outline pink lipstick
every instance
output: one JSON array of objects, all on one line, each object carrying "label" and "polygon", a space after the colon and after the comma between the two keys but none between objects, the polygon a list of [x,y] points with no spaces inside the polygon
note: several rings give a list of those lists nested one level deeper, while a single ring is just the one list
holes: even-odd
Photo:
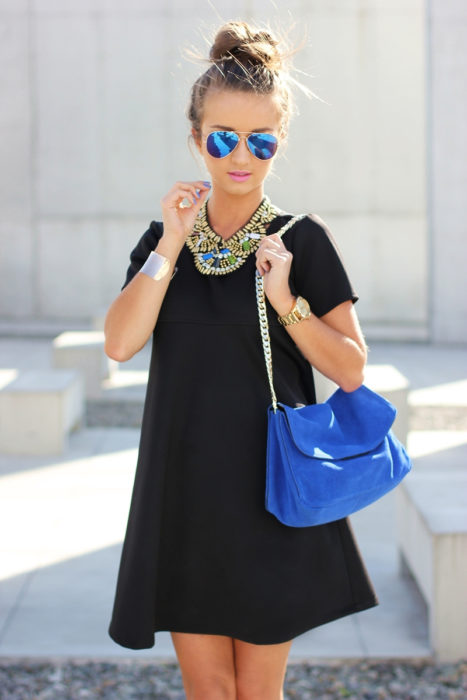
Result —
[{"label": "pink lipstick", "polygon": [[245,181],[250,177],[251,173],[244,171],[233,171],[228,173],[230,177],[234,180],[238,182],[242,182]]}]

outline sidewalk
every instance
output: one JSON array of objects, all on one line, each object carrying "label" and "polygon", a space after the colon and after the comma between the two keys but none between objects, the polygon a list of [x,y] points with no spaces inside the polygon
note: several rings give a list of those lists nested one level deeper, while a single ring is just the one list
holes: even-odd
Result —
[{"label": "sidewalk", "polygon": [[[0,456],[0,656],[107,658],[175,658],[169,632],[156,632],[156,644],[152,649],[136,651],[117,646],[107,635],[122,540],[125,530],[139,440],[139,428],[93,427],[72,434],[67,454],[54,458]],[[393,493],[351,517],[357,540],[381,605],[309,631],[293,641],[290,658],[430,657],[426,607],[413,581],[398,575]],[[409,448],[417,468],[423,468],[423,460],[453,454],[465,460],[467,456],[467,425],[463,417],[467,411],[467,353],[465,348],[383,343],[372,344],[369,361],[374,364],[393,364],[411,380],[410,404],[415,407],[454,407],[462,426],[443,425],[443,430],[412,430],[409,436]],[[0,343],[0,367],[33,368],[50,367],[50,340],[29,338],[1,338]],[[107,386],[109,401],[143,401],[149,345],[129,362],[121,365],[119,381]]]}]

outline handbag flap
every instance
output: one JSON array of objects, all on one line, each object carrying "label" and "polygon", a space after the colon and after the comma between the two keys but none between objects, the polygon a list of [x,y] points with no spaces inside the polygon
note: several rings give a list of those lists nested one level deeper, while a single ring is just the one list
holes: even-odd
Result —
[{"label": "handbag flap", "polygon": [[[335,460],[362,454],[374,449],[382,442],[393,424],[396,414],[396,409],[391,403],[364,385],[353,392],[345,392],[339,388],[323,403],[294,408],[278,402],[278,410],[282,411],[286,419],[292,440],[301,452],[311,457]],[[274,415],[272,407],[269,407],[270,416]]]}]

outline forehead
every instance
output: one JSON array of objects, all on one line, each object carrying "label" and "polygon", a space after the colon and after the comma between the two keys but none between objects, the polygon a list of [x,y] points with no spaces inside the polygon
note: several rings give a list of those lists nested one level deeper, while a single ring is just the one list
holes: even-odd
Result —
[{"label": "forehead", "polygon": [[252,131],[256,129],[276,129],[280,123],[280,112],[275,95],[259,95],[249,92],[227,90],[213,91],[207,93],[203,108],[203,125],[208,128],[226,127],[239,131]]}]

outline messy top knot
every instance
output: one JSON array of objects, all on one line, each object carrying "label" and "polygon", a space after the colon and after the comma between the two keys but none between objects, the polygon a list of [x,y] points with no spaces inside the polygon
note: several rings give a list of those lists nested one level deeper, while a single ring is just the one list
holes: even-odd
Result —
[{"label": "messy top knot", "polygon": [[271,71],[278,71],[282,70],[283,58],[278,48],[279,42],[266,30],[253,31],[246,22],[230,22],[221,28],[217,33],[209,54],[210,61],[215,62],[237,58],[240,62],[260,65]]},{"label": "messy top knot", "polygon": [[220,27],[216,34],[209,53],[209,67],[195,82],[192,88],[187,114],[197,137],[201,138],[201,126],[204,101],[208,90],[215,89],[241,90],[258,94],[276,94],[282,117],[281,122],[282,137],[286,136],[288,123],[293,109],[292,95],[289,86],[290,76],[286,64],[288,59],[295,51],[282,52],[279,47],[282,42],[268,29],[258,29],[243,21],[230,21]]}]

